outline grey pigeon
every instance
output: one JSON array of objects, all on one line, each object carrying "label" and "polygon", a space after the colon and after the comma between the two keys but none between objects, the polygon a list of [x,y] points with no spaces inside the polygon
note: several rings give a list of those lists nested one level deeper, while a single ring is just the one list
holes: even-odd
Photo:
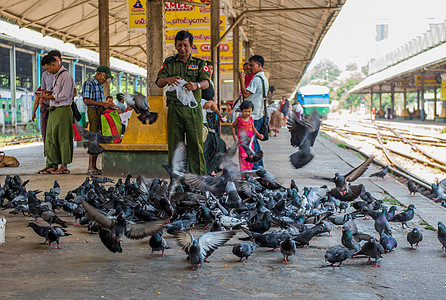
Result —
[{"label": "grey pigeon", "polygon": [[313,158],[310,149],[314,144],[319,131],[320,126],[321,122],[319,114],[318,114],[315,109],[314,113],[301,121],[298,121],[290,117],[287,121],[287,126],[291,136],[290,142],[291,146],[295,147],[299,147],[299,151],[295,153],[290,156],[290,160],[292,164],[296,169],[304,166],[310,162]]},{"label": "grey pigeon", "polygon": [[83,127],[76,121],[75,120],[76,127],[79,132],[81,136],[90,141],[84,143],[84,148],[88,148],[87,153],[93,156],[97,156],[105,151],[105,149],[100,145],[101,143],[106,144],[110,142],[118,136],[103,136],[100,130],[96,133],[91,132],[87,130]]},{"label": "grey pigeon", "polygon": [[383,232],[381,232],[380,237],[380,243],[384,249],[386,254],[390,252],[397,247],[397,242],[395,238],[394,237]]},{"label": "grey pigeon", "polygon": [[153,252],[156,251],[162,251],[162,254],[158,256],[163,257],[164,255],[164,250],[166,249],[170,249],[169,245],[168,244],[164,238],[162,236],[163,231],[162,231],[155,233],[149,240],[149,245],[151,248],[151,254],[148,256],[153,256]]},{"label": "grey pigeon", "polygon": [[415,193],[418,192],[418,187],[410,178],[407,183],[407,186],[409,191],[409,195],[415,196]]},{"label": "grey pigeon", "polygon": [[[342,264],[342,262],[351,257],[355,252],[355,250],[351,250],[344,248],[338,247],[340,248],[333,248],[326,251],[325,256],[325,261],[332,263],[328,266],[336,267],[340,267]],[[338,266],[333,264],[338,263]]]},{"label": "grey pigeon", "polygon": [[[234,245],[232,250],[233,254],[240,258],[239,262],[242,262],[247,263],[249,256],[251,256],[254,252],[255,249],[259,247],[257,244],[253,243],[239,243]],[[242,259],[245,258],[245,260]]]},{"label": "grey pigeon", "polygon": [[357,232],[358,233],[354,233],[348,228],[343,228],[341,240],[342,245],[344,245],[347,249],[352,250],[356,251],[354,252],[358,252],[361,250],[361,246],[359,242],[363,240],[367,240],[366,241],[370,239],[370,235]]},{"label": "grey pigeon", "polygon": [[438,222],[438,230],[437,235],[438,239],[442,245],[442,249],[446,251],[446,229],[445,225],[441,222]]},{"label": "grey pigeon", "polygon": [[376,231],[379,233],[383,232],[383,231],[387,234],[391,235],[391,228],[389,223],[386,218],[386,213],[387,211],[384,207],[379,217],[377,218],[376,218],[374,226]]},{"label": "grey pigeon", "polygon": [[423,238],[423,236],[419,230],[415,227],[414,227],[412,231],[407,233],[407,240],[410,244],[411,245],[410,250],[415,250],[415,248],[413,247],[414,243],[417,248],[419,246],[419,242],[421,242]]},{"label": "grey pigeon", "polygon": [[288,260],[289,256],[294,255],[296,252],[296,245],[295,241],[290,238],[292,237],[287,237],[280,245],[280,250],[284,258],[283,263],[287,263],[289,262]]},{"label": "grey pigeon", "polygon": [[370,174],[369,177],[375,177],[385,179],[383,178],[387,175],[388,171],[388,166],[385,166],[381,171],[374,173]]},{"label": "grey pigeon", "polygon": [[196,240],[190,231],[176,231],[175,234],[178,243],[184,252],[185,251],[187,255],[188,253],[189,261],[192,265],[192,270],[195,270],[202,265],[211,254],[220,246],[224,244],[236,234],[232,231],[224,231],[208,232],[203,234]]},{"label": "grey pigeon", "polygon": [[436,183],[437,184],[432,184],[432,191],[434,192],[434,196],[436,196],[432,199],[437,200],[446,200],[446,179],[441,180],[443,181],[438,182],[438,179]]},{"label": "grey pigeon", "polygon": [[52,243],[55,242],[57,243],[57,249],[61,249],[60,244],[60,237],[62,237],[72,235],[68,233],[62,228],[54,226],[51,226],[49,231],[48,234],[48,244],[50,247]]},{"label": "grey pigeon", "polygon": [[[126,93],[124,96],[126,103],[133,108],[138,115],[138,119],[144,124],[147,124],[148,121],[150,125],[151,124],[153,123],[157,120],[158,114],[154,112],[151,112],[150,109],[149,105],[148,98],[141,94],[137,92],[133,95],[133,96]],[[117,97],[121,97],[122,96],[118,96],[119,94],[118,93]]]},{"label": "grey pigeon", "polygon": [[327,219],[335,225],[341,226],[342,225],[343,225],[351,219],[351,215],[349,214],[344,214],[342,215],[332,215],[327,218]]},{"label": "grey pigeon", "polygon": [[241,131],[240,134],[241,138],[240,145],[244,150],[247,155],[247,156],[244,161],[251,163],[255,163],[259,161],[263,158],[263,151],[259,150],[261,151],[254,152],[253,147],[253,143],[256,137],[254,134],[250,140],[245,132],[246,131]]},{"label": "grey pigeon", "polygon": [[288,236],[288,234],[282,233],[271,233],[261,234],[244,229],[242,229],[250,238],[251,240],[261,247],[266,247],[273,248],[268,252],[272,252],[276,249],[275,248],[279,246],[281,242],[285,240]]},{"label": "grey pigeon", "polygon": [[406,211],[403,212],[399,214],[397,214],[392,218],[388,221],[393,222],[401,222],[402,226],[403,229],[405,224],[409,229],[407,222],[413,219],[414,215],[414,211],[415,207],[413,204],[410,204]]},{"label": "grey pigeon", "polygon": [[379,267],[378,262],[379,258],[382,258],[381,254],[385,253],[385,251],[381,244],[375,240],[376,239],[372,236],[371,236],[369,241],[364,244],[361,249],[357,254],[363,254],[369,257],[369,262],[371,261],[370,257],[375,258],[375,267]]}]

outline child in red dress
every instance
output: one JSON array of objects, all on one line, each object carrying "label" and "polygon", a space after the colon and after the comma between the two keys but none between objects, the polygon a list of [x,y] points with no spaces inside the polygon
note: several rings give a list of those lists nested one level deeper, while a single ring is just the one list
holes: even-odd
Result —
[{"label": "child in red dress", "polygon": [[[256,130],[254,126],[254,121],[251,116],[254,106],[251,101],[244,101],[240,106],[241,116],[237,117],[235,121],[233,122],[232,126],[232,130],[234,141],[241,140],[241,133],[243,130],[250,140],[254,134],[261,140],[264,136]],[[245,161],[248,156],[244,150],[240,145],[239,147],[239,162],[241,171],[248,170],[252,170],[253,164]],[[252,147],[253,151],[254,149],[253,145]],[[237,136],[236,133],[236,128],[237,130]]]}]

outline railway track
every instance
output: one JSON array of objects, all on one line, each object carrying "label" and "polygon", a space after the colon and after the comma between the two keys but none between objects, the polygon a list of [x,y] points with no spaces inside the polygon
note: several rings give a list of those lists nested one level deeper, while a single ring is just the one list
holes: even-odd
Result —
[{"label": "railway track", "polygon": [[[429,198],[433,198],[432,187],[431,183],[425,179],[414,174],[399,163],[402,162],[406,165],[421,165],[428,167],[432,170],[446,172],[446,163],[421,149],[418,145],[433,147],[446,147],[446,140],[441,138],[433,137],[427,137],[411,134],[408,131],[385,126],[377,126],[373,124],[359,124],[367,130],[351,130],[343,128],[338,128],[325,124],[321,127],[321,131],[325,132],[330,135],[330,133],[335,133],[343,139],[345,147],[359,153],[364,157],[369,158],[370,154],[350,144],[350,142],[354,143],[359,141],[373,145],[374,149],[378,150],[381,154],[380,156],[382,161],[374,158],[374,163],[383,167],[388,165],[390,172],[394,174],[396,179],[406,185],[409,178],[420,187],[420,193]],[[410,150],[417,153],[418,157],[408,153],[389,147],[388,142],[404,143],[410,146]]]}]

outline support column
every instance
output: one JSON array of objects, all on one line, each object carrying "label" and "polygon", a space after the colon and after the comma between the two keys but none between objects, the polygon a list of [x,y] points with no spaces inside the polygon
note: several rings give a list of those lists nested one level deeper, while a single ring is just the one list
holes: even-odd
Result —
[{"label": "support column", "polygon": [[437,115],[437,88],[434,88],[434,120],[436,119]]},{"label": "support column", "polygon": [[[234,101],[238,98],[239,94],[239,80],[238,75],[240,58],[239,35],[239,27],[238,25],[234,27],[233,32],[233,101]],[[233,19],[234,23],[235,19]]]},{"label": "support column", "polygon": [[403,109],[400,117],[403,119],[409,119],[410,115],[408,110],[407,107],[407,82],[408,81],[404,80],[403,85]]},{"label": "support column", "polygon": [[10,51],[10,80],[11,102],[11,123],[15,128],[15,133],[17,133],[17,113],[16,92],[16,53],[15,44],[12,44]]},{"label": "support column", "polygon": [[371,87],[370,92],[370,112],[373,107],[373,87]]},{"label": "support column", "polygon": [[395,94],[394,90],[395,88],[393,84],[391,86],[391,115],[387,117],[390,119],[393,119],[394,113],[395,98]]},{"label": "support column", "polygon": [[119,72],[117,78],[117,92],[119,93],[123,92],[121,90],[122,74],[124,72]]},{"label": "support column", "polygon": [[164,91],[158,87],[155,83],[159,69],[160,69],[164,60],[165,52],[165,6],[164,0],[147,0],[146,3],[147,18],[146,22],[147,50],[147,96],[164,96]]},{"label": "support column", "polygon": [[214,71],[212,80],[214,84],[215,96],[216,100],[219,105],[221,104],[220,93],[220,59],[218,42],[220,37],[220,0],[211,0],[211,56],[211,60],[213,64]]},{"label": "support column", "polygon": [[138,90],[139,82],[140,75],[137,75],[134,79],[134,92],[135,94]]},{"label": "support column", "polygon": [[129,74],[127,73],[125,73],[125,93],[128,93],[128,84]]},{"label": "support column", "polygon": [[379,85],[379,102],[378,117],[383,118],[384,118],[385,113],[382,107],[382,85]]},{"label": "support column", "polygon": [[[101,65],[110,66],[110,62],[109,39],[109,0],[99,0],[98,8],[99,26],[99,64]],[[108,81],[103,85],[104,93],[106,96],[110,95],[110,82]]]},{"label": "support column", "polygon": [[243,43],[244,51],[245,61],[243,62],[247,62],[250,57],[250,43],[249,41],[244,41]]},{"label": "support column", "polygon": [[423,70],[421,73],[421,113],[421,120],[424,121],[425,119],[425,118],[424,111],[425,113],[424,106],[424,92],[425,94],[424,77],[425,73]]},{"label": "support column", "polygon": [[82,83],[83,83],[87,80],[86,69],[86,64],[83,64],[82,67]]}]

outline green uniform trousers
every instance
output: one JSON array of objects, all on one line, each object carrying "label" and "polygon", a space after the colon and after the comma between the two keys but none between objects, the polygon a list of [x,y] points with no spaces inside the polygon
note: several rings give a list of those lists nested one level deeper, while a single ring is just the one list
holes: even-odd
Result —
[{"label": "green uniform trousers", "polygon": [[168,107],[167,118],[168,148],[168,156],[169,164],[171,164],[173,154],[179,142],[184,142],[186,137],[187,158],[190,172],[198,175],[202,175],[206,174],[206,169],[205,160],[203,152],[203,122],[202,109],[200,105],[194,108],[189,107],[176,104],[171,102]]},{"label": "green uniform trousers", "polygon": [[47,160],[46,165],[48,167],[52,167],[59,164],[68,164],[72,162],[73,154],[73,114],[71,106],[64,106],[62,107],[52,107],[48,108],[49,114],[47,123],[45,147],[45,152]]}]

